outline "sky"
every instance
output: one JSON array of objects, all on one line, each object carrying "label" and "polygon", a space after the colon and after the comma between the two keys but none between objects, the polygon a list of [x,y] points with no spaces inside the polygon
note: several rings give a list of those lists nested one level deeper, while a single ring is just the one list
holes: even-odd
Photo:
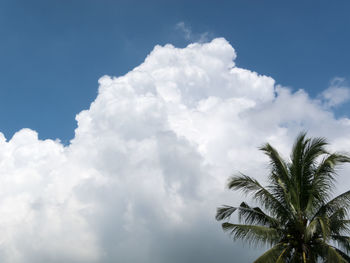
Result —
[{"label": "sky", "polygon": [[[238,205],[245,197],[224,188],[229,176],[240,171],[264,181],[267,173],[267,160],[257,148],[269,141],[287,158],[295,136],[301,131],[308,131],[309,136],[321,136],[329,139],[331,151],[346,151],[350,148],[349,87],[350,36],[348,32],[350,3],[345,1],[175,1],[35,0],[31,1],[1,0],[0,5],[0,172],[0,262],[75,262],[175,263],[180,262],[252,262],[265,248],[252,249],[248,245],[231,241],[214,218],[216,207],[225,204]],[[345,175],[350,171],[349,166],[339,172],[338,191],[349,190],[350,184]]]}]

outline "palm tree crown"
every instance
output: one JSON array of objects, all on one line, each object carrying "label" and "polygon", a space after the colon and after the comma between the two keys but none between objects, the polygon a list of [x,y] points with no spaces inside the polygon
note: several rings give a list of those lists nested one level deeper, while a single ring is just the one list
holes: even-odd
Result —
[{"label": "palm tree crown", "polygon": [[[296,140],[291,153],[290,161],[285,161],[269,143],[260,148],[270,159],[270,170],[268,179],[269,185],[264,187],[256,180],[243,174],[239,174],[230,178],[228,184],[228,189],[239,190],[246,194],[250,194],[263,208],[249,206],[246,202],[242,202],[239,207],[225,206],[217,208],[216,219],[227,221],[222,224],[223,230],[228,231],[232,236],[234,240],[239,239],[256,244],[269,244],[271,248],[254,261],[258,263],[275,263],[290,262],[315,263],[320,261],[329,263],[350,262],[348,254],[350,250],[350,238],[348,237],[350,220],[347,219],[347,213],[350,206],[350,190],[333,198],[332,191],[334,187],[336,168],[341,163],[350,162],[350,158],[346,155],[335,153],[328,153],[325,148],[328,144],[324,138],[306,138],[306,133],[301,133]],[[240,224],[228,223],[231,215],[237,210]]]}]

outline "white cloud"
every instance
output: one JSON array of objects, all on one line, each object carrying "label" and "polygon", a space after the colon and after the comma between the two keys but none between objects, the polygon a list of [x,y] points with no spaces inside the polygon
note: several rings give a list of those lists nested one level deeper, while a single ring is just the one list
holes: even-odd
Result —
[{"label": "white cloud", "polygon": [[176,29],[181,31],[184,35],[184,37],[186,40],[190,40],[192,37],[192,30],[188,27],[184,25],[186,24],[182,21],[180,22],[178,22],[175,27]]},{"label": "white cloud", "polygon": [[350,89],[346,83],[344,78],[334,78],[331,82],[331,83],[330,87],[322,92],[321,95],[322,99],[325,101],[325,105],[328,107],[334,107],[342,104],[346,102],[350,99]]},{"label": "white cloud", "polygon": [[[274,79],[235,66],[236,53],[226,40],[220,38],[204,44],[194,43],[183,49],[176,48],[171,45],[156,46],[143,63],[127,74],[118,78],[105,76],[100,79],[99,94],[88,110],[83,111],[77,115],[78,127],[70,146],[65,146],[54,140],[39,140],[34,130],[22,129],[10,141],[0,136],[0,223],[1,235],[0,262],[127,262],[159,263],[228,261],[234,256],[239,262],[251,262],[258,251],[245,255],[241,254],[242,246],[231,242],[214,219],[215,208],[224,203],[238,204],[244,197],[224,190],[227,177],[238,170],[263,180],[266,173],[266,159],[256,148],[268,140],[287,155],[295,135],[301,130],[308,130],[310,136],[327,136],[336,150],[348,150],[350,145],[350,121],[346,119],[336,120],[332,112],[324,109],[317,100],[311,99],[305,91],[292,92],[286,88],[275,85]],[[350,184],[341,178],[342,188],[348,188]]]},{"label": "white cloud", "polygon": [[193,33],[191,28],[182,21],[180,21],[175,25],[175,29],[182,33],[185,40],[193,42],[203,43],[208,41],[209,39],[209,32],[199,33],[201,34]]}]

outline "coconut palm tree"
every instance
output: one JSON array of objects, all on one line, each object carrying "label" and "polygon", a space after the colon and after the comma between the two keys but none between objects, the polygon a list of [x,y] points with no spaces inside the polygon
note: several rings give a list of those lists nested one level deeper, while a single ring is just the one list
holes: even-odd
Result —
[{"label": "coconut palm tree", "polygon": [[[350,206],[350,190],[335,197],[332,196],[335,181],[336,169],[341,163],[350,162],[350,158],[343,154],[327,152],[325,148],[328,144],[324,138],[306,138],[306,133],[302,133],[296,138],[289,161],[284,160],[276,150],[268,143],[260,148],[270,159],[270,167],[267,186],[264,186],[254,179],[241,173],[230,178],[228,182],[228,188],[234,190],[241,190],[244,194],[249,194],[262,208],[249,206],[246,202],[242,202],[239,207],[225,206],[217,208],[216,220],[225,221],[222,225],[223,230],[229,232],[234,240],[239,239],[254,244],[265,244],[272,247],[253,262],[258,263],[266,263],[299,262],[304,263],[325,262],[329,263],[350,262],[348,254],[350,247],[349,229],[350,221],[347,217]],[[237,211],[240,224],[230,223],[230,216]]]}]

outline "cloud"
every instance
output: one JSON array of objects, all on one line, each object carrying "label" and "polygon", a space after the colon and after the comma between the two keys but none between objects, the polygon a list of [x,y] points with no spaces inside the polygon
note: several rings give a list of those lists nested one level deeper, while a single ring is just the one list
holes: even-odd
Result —
[{"label": "cloud", "polygon": [[182,21],[180,22],[178,22],[175,27],[176,29],[181,31],[184,35],[184,37],[186,40],[190,40],[192,37],[192,32],[190,28],[184,25],[186,24]]},{"label": "cloud", "polygon": [[[350,120],[346,118],[335,119],[334,114],[302,90],[294,92],[282,86],[276,85],[274,79],[234,65],[236,54],[232,46],[222,37],[207,43],[193,43],[182,49],[169,45],[155,47],[142,64],[123,76],[117,77],[104,76],[99,81],[98,96],[88,109],[79,113],[76,118],[78,123],[74,138],[67,147],[54,140],[39,140],[36,132],[28,129],[19,130],[8,142],[1,134],[0,139],[0,215],[0,237],[0,262],[126,262],[141,263],[184,262],[225,262],[234,258],[238,262],[252,262],[260,250],[250,250],[249,254],[242,253],[242,244],[231,242],[214,219],[215,209],[222,204],[239,204],[245,197],[225,190],[226,179],[234,172],[241,171],[263,181],[266,174],[266,158],[256,148],[268,140],[287,156],[294,137],[301,130],[308,130],[310,136],[326,136],[332,143],[332,149],[343,150],[349,149]],[[349,187],[349,183],[340,177],[340,189]]]},{"label": "cloud", "polygon": [[175,29],[182,33],[185,40],[193,42],[203,43],[208,41],[209,39],[209,32],[205,32],[200,34],[193,33],[190,27],[185,24],[185,22],[181,21],[176,24]]},{"label": "cloud", "polygon": [[331,82],[331,84],[329,88],[325,90],[321,93],[321,97],[324,101],[325,105],[328,107],[335,107],[342,104],[346,102],[350,99],[350,90],[344,78],[334,78]]}]

